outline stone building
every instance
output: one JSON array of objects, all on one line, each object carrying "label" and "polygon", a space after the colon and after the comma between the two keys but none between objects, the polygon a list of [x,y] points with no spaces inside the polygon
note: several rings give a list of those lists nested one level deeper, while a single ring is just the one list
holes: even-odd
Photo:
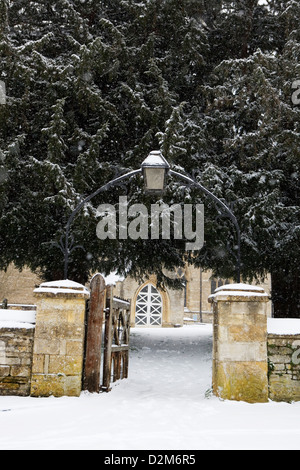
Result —
[{"label": "stone building", "polygon": [[[157,289],[155,274],[140,284],[132,278],[121,279],[117,276],[113,275],[106,277],[106,283],[115,285],[114,295],[131,301],[131,325],[138,327],[157,327],[180,326],[186,323],[201,322],[212,323],[212,305],[208,302],[208,298],[214,291],[216,287],[233,282],[232,280],[218,279],[212,278],[211,272],[189,266],[185,269],[178,269],[173,275],[182,279],[183,289],[179,290],[168,289],[164,291]],[[21,273],[11,265],[6,273],[0,272],[0,304],[5,297],[10,304],[34,304],[33,289],[41,284],[41,280],[28,269],[24,269]],[[261,285],[267,293],[271,293],[271,283],[269,278]],[[272,305],[269,301],[268,316],[272,316]]]},{"label": "stone building", "polygon": [[[129,277],[123,280],[108,278],[107,282],[113,282],[115,285],[115,295],[126,299],[131,300],[131,322],[132,326],[141,327],[156,327],[181,326],[185,324],[196,322],[212,323],[213,319],[212,305],[208,301],[209,296],[214,292],[216,288],[226,284],[232,284],[233,280],[223,279],[214,279],[211,272],[196,268],[192,266],[188,266],[185,270],[179,269],[173,274],[182,279],[183,289],[179,290],[166,289],[165,291],[157,289],[155,274],[141,284]],[[260,284],[269,295],[271,292],[271,285],[270,278],[267,278],[264,283]],[[272,305],[269,301],[268,312],[268,316],[272,317]]]},{"label": "stone building", "polygon": [[33,290],[41,284],[41,279],[37,275],[33,274],[29,268],[24,268],[21,272],[12,265],[10,265],[6,272],[0,270],[0,304],[2,303],[3,299],[7,299],[9,304],[34,304],[35,302]]}]

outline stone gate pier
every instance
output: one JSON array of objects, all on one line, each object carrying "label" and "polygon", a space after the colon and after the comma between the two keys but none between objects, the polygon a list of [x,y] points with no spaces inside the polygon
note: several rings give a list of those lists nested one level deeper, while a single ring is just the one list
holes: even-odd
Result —
[{"label": "stone gate pier", "polygon": [[86,301],[90,295],[88,290],[80,284],[68,280],[43,283],[34,291],[37,308],[34,340],[31,385],[31,396],[79,396],[81,392],[84,348]]},{"label": "stone gate pier", "polygon": [[213,393],[223,399],[243,401],[252,403],[268,401],[268,367],[267,344],[267,303],[270,297],[262,288],[245,284],[232,284],[219,287],[209,299],[213,306],[213,312],[214,316],[213,325],[214,338],[213,345]]}]

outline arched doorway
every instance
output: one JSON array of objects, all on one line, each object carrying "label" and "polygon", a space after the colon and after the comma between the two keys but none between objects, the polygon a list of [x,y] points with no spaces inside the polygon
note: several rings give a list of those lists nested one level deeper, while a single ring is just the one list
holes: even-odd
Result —
[{"label": "arched doorway", "polygon": [[154,285],[150,283],[148,283],[141,289],[138,295],[136,300],[135,315],[135,326],[154,327],[162,327],[162,316],[163,304],[161,295]]}]

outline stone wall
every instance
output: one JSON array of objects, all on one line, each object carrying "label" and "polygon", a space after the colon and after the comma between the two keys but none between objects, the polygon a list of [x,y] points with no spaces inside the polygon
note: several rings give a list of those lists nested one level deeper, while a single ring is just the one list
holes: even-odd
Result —
[{"label": "stone wall", "polygon": [[272,401],[284,401],[288,402],[295,401],[300,401],[300,335],[290,335],[268,334],[268,351],[269,373],[269,396]]},{"label": "stone wall", "polygon": [[[300,401],[300,319],[267,319],[268,294],[261,288],[243,284],[222,286],[210,298],[214,311],[213,380],[214,394],[224,399],[247,401],[251,403],[264,402],[268,400],[288,402]],[[83,355],[84,351],[86,302],[89,297],[89,292],[84,286],[70,281],[58,281],[42,284],[35,291],[36,310],[28,310],[28,306],[21,310],[15,306],[10,309],[0,309],[0,395],[35,396],[79,396],[82,388]],[[124,291],[119,293],[123,296],[126,283],[120,284]]]},{"label": "stone wall", "polygon": [[38,396],[79,396],[82,388],[82,381],[85,329],[86,302],[89,297],[89,291],[82,285],[69,281],[59,281],[41,284],[35,291],[36,308],[30,311],[23,305],[24,309],[0,309],[0,395]]},{"label": "stone wall", "polygon": [[26,328],[14,328],[12,327],[0,329],[0,395],[9,395],[26,396],[30,395],[31,374],[32,356],[33,352],[34,324],[32,327]]}]

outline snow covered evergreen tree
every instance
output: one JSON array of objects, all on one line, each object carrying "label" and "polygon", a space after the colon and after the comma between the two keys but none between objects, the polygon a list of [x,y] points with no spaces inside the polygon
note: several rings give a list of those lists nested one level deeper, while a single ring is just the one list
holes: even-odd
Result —
[{"label": "snow covered evergreen tree", "polygon": [[[299,108],[291,102],[291,83],[299,77],[299,6],[297,1],[266,0],[263,5],[257,0],[149,0],[145,1],[129,0],[55,0],[51,2],[38,0],[0,0],[0,79],[7,84],[7,105],[0,107],[0,163],[5,165],[7,177],[0,181],[0,267],[5,268],[12,261],[21,269],[25,265],[41,272],[47,280],[63,277],[63,256],[57,246],[64,234],[68,217],[80,201],[118,174],[137,168],[152,149],[161,148],[174,168],[191,174],[221,199],[232,205],[241,225],[243,273],[246,278],[272,272],[276,315],[299,316]],[[165,281],[163,267],[170,269],[182,263],[184,244],[174,240],[133,240],[100,242],[95,235],[97,206],[103,202],[116,204],[125,191],[130,202],[156,202],[142,193],[139,179],[109,191],[89,203],[77,216],[72,227],[73,242],[86,248],[73,250],[68,277],[83,283],[94,270],[129,269],[132,275],[156,271],[160,281]],[[205,222],[205,248],[189,259],[227,278],[234,275],[236,243],[233,227],[206,197],[193,188],[183,188],[181,182],[169,180],[164,202],[205,202],[207,208]]]},{"label": "snow covered evergreen tree", "polygon": [[[168,133],[168,123],[175,122],[175,109],[180,109],[181,103],[197,95],[197,89],[206,72],[205,59],[208,49],[205,31],[191,13],[195,8],[192,1],[140,2],[125,0],[121,2],[73,1],[66,0],[51,2],[14,0],[7,5],[3,0],[2,28],[3,36],[1,49],[2,67],[1,72],[7,83],[8,104],[0,110],[1,127],[0,146],[5,157],[8,170],[8,179],[1,189],[3,211],[0,224],[2,250],[1,267],[5,268],[12,260],[20,269],[26,264],[34,270],[40,269],[48,280],[63,276],[63,257],[57,247],[63,235],[68,217],[79,202],[116,175],[132,168],[137,168],[150,151],[159,146],[159,141],[163,138],[169,148],[175,148],[178,137]],[[69,277],[84,282],[91,271],[104,268],[104,259],[109,261],[105,266],[108,270],[118,267],[122,270],[129,266],[129,257],[135,252],[135,262],[131,264],[133,273],[145,270],[148,262],[145,253],[148,249],[145,242],[138,246],[121,246],[115,242],[102,244],[96,238],[96,208],[100,202],[117,202],[124,189],[116,188],[95,200],[78,214],[72,228],[75,243],[85,247],[87,251],[75,250],[72,255]],[[165,243],[165,262],[169,267],[178,264],[181,251]],[[162,268],[162,247],[154,250],[150,270]],[[135,200],[139,194],[137,182],[127,189],[128,196]]]},{"label": "snow covered evergreen tree", "polygon": [[[214,70],[213,79],[205,88],[207,99],[207,109],[202,121],[207,133],[206,140],[212,142],[210,159],[215,165],[212,181],[207,183],[212,189],[217,171],[225,173],[220,178],[223,194],[228,202],[233,202],[242,230],[242,255],[244,276],[252,276],[272,272],[272,292],[276,316],[298,316],[300,311],[299,282],[300,277],[299,264],[299,128],[299,115],[300,109],[294,106],[291,100],[291,84],[299,75],[299,35],[297,25],[300,19],[298,3],[291,1],[281,10],[260,10],[265,25],[267,16],[270,29],[264,34],[274,35],[275,15],[278,27],[277,36],[274,40],[276,47],[271,47],[270,40],[262,47],[251,53],[251,47],[245,57],[228,59],[220,63]],[[220,274],[225,271],[216,245],[211,251],[207,265],[215,264],[216,269]],[[229,267],[226,251],[222,250],[223,262]],[[248,42],[250,45],[256,35],[255,29]],[[259,25],[258,12],[255,20]]]}]

